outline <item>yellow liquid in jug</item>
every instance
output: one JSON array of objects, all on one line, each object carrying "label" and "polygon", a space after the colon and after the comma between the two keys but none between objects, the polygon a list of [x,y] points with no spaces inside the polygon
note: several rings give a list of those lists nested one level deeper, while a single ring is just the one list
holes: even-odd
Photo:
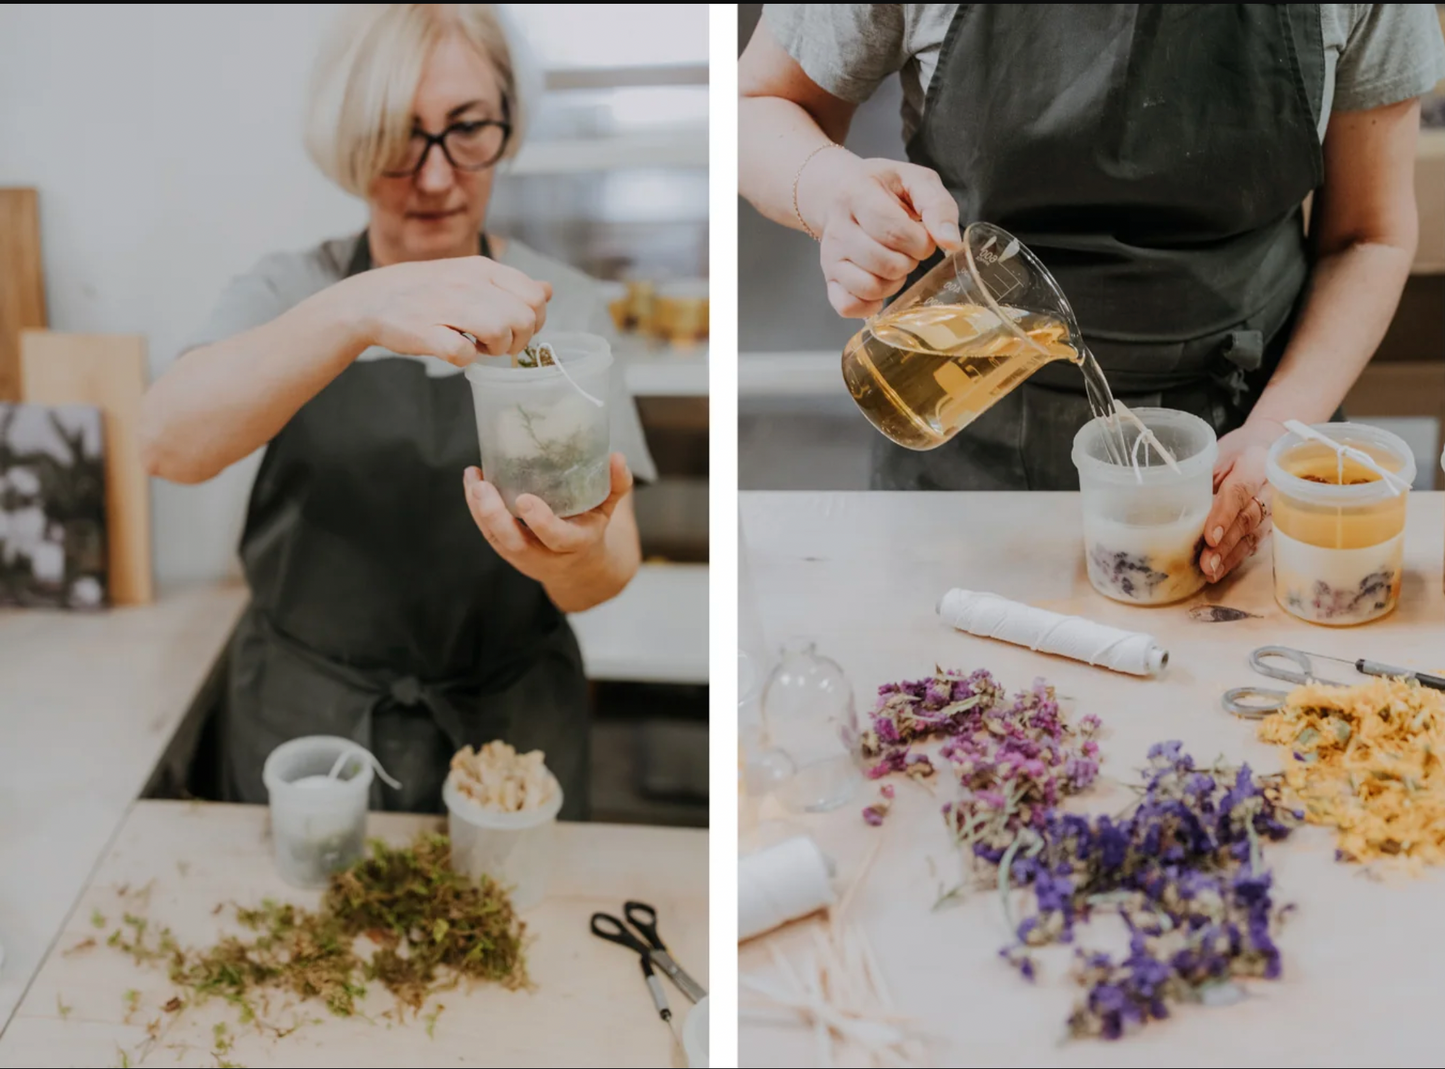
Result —
[{"label": "yellow liquid in jug", "polygon": [[924,305],[882,314],[850,339],[842,356],[843,375],[853,398],[877,429],[897,443],[918,451],[936,448],[966,426],[1001,397],[1046,364],[1061,359],[1082,363],[1079,352],[1064,340],[1069,328],[1056,317],[1005,308],[1013,322],[1013,330],[988,308],[975,305]]}]

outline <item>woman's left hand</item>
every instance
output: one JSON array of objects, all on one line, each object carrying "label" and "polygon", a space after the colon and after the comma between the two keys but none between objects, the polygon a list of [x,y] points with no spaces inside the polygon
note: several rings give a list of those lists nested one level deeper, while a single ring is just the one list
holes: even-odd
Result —
[{"label": "woman's left hand", "polygon": [[467,503],[476,524],[495,551],[518,571],[546,587],[578,581],[588,569],[604,569],[608,566],[606,533],[617,505],[632,489],[633,479],[623,455],[614,452],[610,459],[611,492],[606,500],[592,511],[559,519],[541,498],[526,493],[515,502],[521,522],[509,512],[495,486],[485,481],[480,470],[471,466],[464,475]]},{"label": "woman's left hand", "polygon": [[1266,460],[1269,448],[1286,430],[1281,424],[1263,418],[1247,421],[1243,426],[1219,439],[1219,454],[1214,473],[1215,498],[1204,531],[1206,545],[1201,554],[1200,567],[1209,583],[1218,582],[1251,556],[1270,529],[1269,488],[1266,477]]}]

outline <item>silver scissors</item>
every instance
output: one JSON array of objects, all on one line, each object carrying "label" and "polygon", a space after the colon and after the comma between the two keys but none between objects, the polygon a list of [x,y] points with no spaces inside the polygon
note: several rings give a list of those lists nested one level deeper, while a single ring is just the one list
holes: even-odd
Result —
[{"label": "silver scissors", "polygon": [[[1445,677],[1382,664],[1364,659],[1354,660],[1310,653],[1283,646],[1265,646],[1252,651],[1249,660],[1250,666],[1260,674],[1300,686],[1311,683],[1343,685],[1324,678],[1315,672],[1312,659],[1324,660],[1352,666],[1359,673],[1372,676],[1409,679],[1432,689],[1445,690]],[[1289,691],[1254,686],[1230,689],[1223,695],[1223,705],[1226,711],[1246,719],[1261,719],[1281,709],[1288,697]],[[1285,661],[1294,668],[1288,667],[1278,661]]]}]

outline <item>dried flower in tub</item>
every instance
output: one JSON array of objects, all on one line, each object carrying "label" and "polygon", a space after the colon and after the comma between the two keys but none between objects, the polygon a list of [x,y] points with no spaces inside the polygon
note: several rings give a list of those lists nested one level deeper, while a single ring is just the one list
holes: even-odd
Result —
[{"label": "dried flower in tub", "polygon": [[477,752],[469,745],[454,755],[451,764],[457,789],[463,796],[485,808],[508,812],[518,812],[542,807],[553,799],[556,783],[545,766],[543,750],[520,753],[504,741],[495,740],[486,744]]}]

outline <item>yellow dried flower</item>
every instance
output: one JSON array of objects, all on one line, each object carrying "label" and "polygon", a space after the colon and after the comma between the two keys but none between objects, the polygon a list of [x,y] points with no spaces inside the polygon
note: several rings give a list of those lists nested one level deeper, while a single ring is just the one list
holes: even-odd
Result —
[{"label": "yellow dried flower", "polygon": [[1400,680],[1379,679],[1354,687],[1309,684],[1292,691],[1282,711],[1261,721],[1259,737],[1288,749],[1284,777],[1305,808],[1306,821],[1338,829],[1337,848],[1341,859],[1364,862],[1386,857],[1403,858],[1417,864],[1440,864],[1445,860],[1445,693]]}]

